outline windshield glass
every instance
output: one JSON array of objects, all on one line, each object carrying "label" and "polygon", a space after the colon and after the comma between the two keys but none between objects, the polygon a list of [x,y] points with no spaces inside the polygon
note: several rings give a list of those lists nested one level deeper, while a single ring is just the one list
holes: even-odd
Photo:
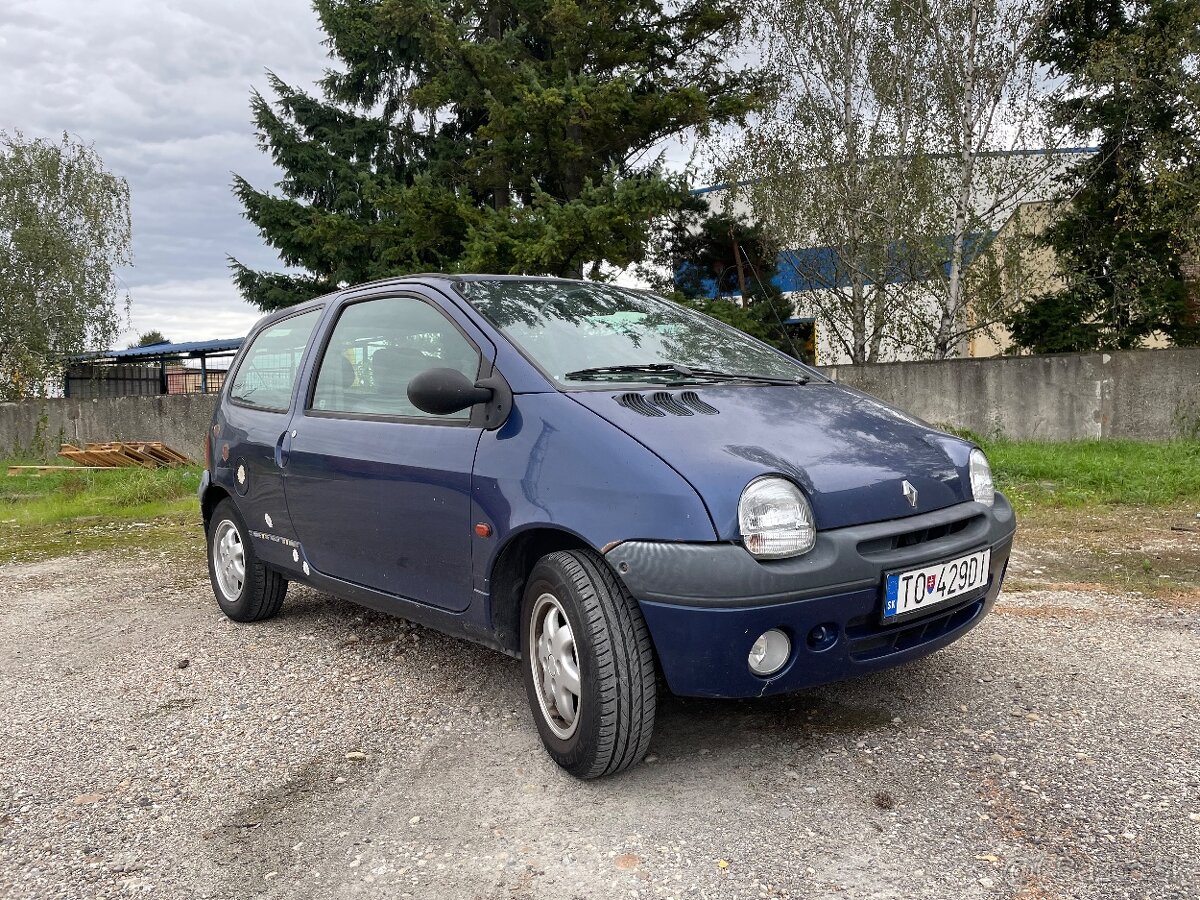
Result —
[{"label": "windshield glass", "polygon": [[750,338],[699,313],[649,293],[610,286],[548,281],[469,281],[459,285],[464,297],[483,315],[553,378],[565,383],[607,381],[660,383],[693,380],[722,380],[721,375],[756,376],[794,381],[812,379],[814,372],[797,361],[754,342]]}]

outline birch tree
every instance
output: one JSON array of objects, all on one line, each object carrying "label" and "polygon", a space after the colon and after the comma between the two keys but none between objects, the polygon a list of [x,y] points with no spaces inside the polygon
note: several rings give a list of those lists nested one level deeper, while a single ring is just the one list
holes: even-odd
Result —
[{"label": "birch tree", "polygon": [[[854,363],[873,362],[898,355],[943,358],[956,352],[969,335],[1002,319],[1011,298],[996,290],[994,265],[968,273],[971,261],[1032,190],[1046,181],[1055,157],[1023,152],[1047,140],[1039,125],[1040,73],[1030,55],[1048,0],[758,0],[753,8],[765,31],[765,57],[778,89],[767,113],[748,131],[745,144],[723,161],[723,174],[741,185],[733,197],[768,227],[782,248],[781,267],[791,267],[808,290],[799,299],[819,318],[828,341]],[[1006,248],[1006,258],[1019,261],[1014,236]]]},{"label": "birch tree", "polygon": [[729,181],[742,184],[733,197],[749,206],[753,219],[765,223],[782,250],[780,266],[814,289],[805,295],[824,328],[825,340],[856,363],[877,362],[902,338],[904,301],[901,293],[888,287],[916,264],[904,239],[912,223],[923,220],[930,171],[925,131],[929,117],[927,90],[919,83],[924,34],[895,3],[884,0],[761,0],[752,6],[765,34],[765,60],[777,79],[773,102],[739,149],[721,162]]},{"label": "birch tree", "polygon": [[125,180],[108,172],[93,148],[63,136],[60,142],[0,133],[0,401],[45,393],[48,379],[57,372],[68,355],[91,349],[106,349],[119,331],[117,267],[131,262],[129,192]]},{"label": "birch tree", "polygon": [[[929,55],[921,67],[931,94],[929,140],[943,155],[944,169],[939,178],[947,204],[942,205],[946,252],[945,263],[929,269],[930,316],[918,317],[928,338],[928,354],[938,360],[955,354],[971,333],[990,326],[1007,312],[1006,306],[985,303],[990,291],[977,278],[974,291],[967,270],[975,255],[1012,215],[1019,204],[1053,176],[1057,160],[1053,152],[1058,137],[1044,127],[1041,108],[1044,74],[1034,59],[1033,48],[1042,32],[1049,7],[1048,0],[903,0],[911,17],[922,25]],[[1021,259],[1012,246],[1007,249],[1011,259]]]}]

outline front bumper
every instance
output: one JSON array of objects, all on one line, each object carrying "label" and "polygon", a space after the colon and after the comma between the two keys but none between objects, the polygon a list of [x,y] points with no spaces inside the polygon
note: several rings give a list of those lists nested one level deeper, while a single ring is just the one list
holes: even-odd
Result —
[{"label": "front bumper", "polygon": [[[991,508],[972,502],[912,517],[818,533],[817,546],[799,558],[758,562],[739,545],[631,541],[617,545],[605,555],[632,594],[639,601],[670,689],[680,695],[719,697],[759,696],[784,692],[883,669],[927,655],[961,637],[990,610],[1000,592],[1016,526],[1012,508],[1001,494]],[[989,579],[981,589],[933,608],[928,615],[895,623],[880,623],[884,574],[986,548],[992,548]],[[769,628],[780,628],[792,639],[792,656],[781,671],[765,679],[750,672],[746,660],[756,638]],[[824,627],[821,641],[809,641],[815,630]]]}]

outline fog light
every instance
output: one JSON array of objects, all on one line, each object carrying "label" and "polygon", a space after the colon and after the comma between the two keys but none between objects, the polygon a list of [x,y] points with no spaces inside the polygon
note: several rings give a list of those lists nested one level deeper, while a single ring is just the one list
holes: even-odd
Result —
[{"label": "fog light", "polygon": [[748,663],[751,671],[760,676],[768,676],[780,670],[788,660],[791,650],[791,641],[782,631],[773,628],[762,634],[753,645],[748,658]]}]

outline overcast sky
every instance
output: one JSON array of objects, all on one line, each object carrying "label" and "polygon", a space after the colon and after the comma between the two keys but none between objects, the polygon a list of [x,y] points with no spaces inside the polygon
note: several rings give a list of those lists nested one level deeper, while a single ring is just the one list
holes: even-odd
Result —
[{"label": "overcast sky", "polygon": [[128,180],[132,196],[134,267],[120,272],[131,296],[131,329],[121,337],[120,347],[152,328],[177,341],[242,336],[260,314],[240,299],[230,280],[225,258],[230,254],[255,267],[278,267],[278,259],[241,215],[230,189],[232,171],[260,186],[270,186],[277,178],[267,158],[257,147],[248,105],[251,88],[266,89],[266,68],[295,84],[307,86],[319,78],[327,62],[315,16],[307,0],[5,0],[0,6],[0,69],[5,75],[0,95],[0,128],[49,137],[65,131],[95,146],[108,168]]},{"label": "overcast sky", "polygon": [[[226,259],[230,255],[255,268],[280,268],[277,258],[240,214],[241,208],[229,190],[233,171],[260,188],[273,185],[278,176],[255,140],[248,104],[252,87],[266,92],[266,69],[298,87],[310,89],[329,63],[310,0],[5,0],[0,5],[0,68],[6,81],[0,93],[0,129],[53,138],[65,131],[95,146],[108,168],[128,180],[132,195],[134,267],[120,272],[131,297],[130,326],[117,344],[123,347],[144,331],[158,329],[174,342],[243,336],[260,314],[241,300],[229,277]],[[681,163],[688,152],[676,144],[667,155]]]}]

